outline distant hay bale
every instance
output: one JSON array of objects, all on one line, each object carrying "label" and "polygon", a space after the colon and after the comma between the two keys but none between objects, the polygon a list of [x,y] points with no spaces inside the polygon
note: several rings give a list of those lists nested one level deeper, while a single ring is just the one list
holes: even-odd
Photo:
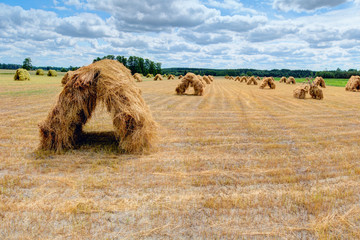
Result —
[{"label": "distant hay bale", "polygon": [[153,74],[148,73],[146,76],[146,78],[153,78],[154,77]]},{"label": "distant hay bale", "polygon": [[183,77],[183,75],[179,75],[178,78],[178,79],[182,79]]},{"label": "distant hay bale", "polygon": [[202,76],[200,75],[196,75],[198,79],[201,83],[203,85],[203,89],[204,88],[207,86],[205,81],[204,81]]},{"label": "distant hay bale", "polygon": [[280,80],[279,83],[286,83],[287,82],[287,78],[283,76]]},{"label": "distant hay bale", "polygon": [[208,75],[208,77],[212,83],[214,81],[214,77],[212,75]]},{"label": "distant hay bale", "polygon": [[14,76],[14,80],[17,81],[21,81],[30,80],[30,76],[29,72],[26,69],[20,68],[18,69],[17,69]]},{"label": "distant hay bale", "polygon": [[170,80],[174,80],[175,78],[175,76],[171,74],[167,76],[169,77],[166,79]]},{"label": "distant hay bale", "polygon": [[242,76],[240,79],[240,82],[245,82],[246,84],[248,80],[246,76]]},{"label": "distant hay bale", "polygon": [[355,92],[360,91],[360,76],[351,76],[346,85],[345,88],[346,91],[351,91]]},{"label": "distant hay bale", "polygon": [[325,82],[323,78],[321,77],[316,77],[314,80],[314,84],[315,86],[319,86],[323,88],[326,88]]},{"label": "distant hay bale", "polygon": [[181,83],[177,86],[175,90],[178,95],[183,95],[185,92],[189,87],[193,87],[194,89],[194,95],[201,96],[203,95],[204,87],[203,83],[200,80],[198,76],[192,73],[188,73],[181,79]]},{"label": "distant hay bale", "polygon": [[296,84],[295,78],[291,76],[286,80],[286,84]]},{"label": "distant hay bale", "polygon": [[163,80],[163,78],[161,74],[157,74],[154,78],[154,81],[161,80],[159,81]]},{"label": "distant hay bale", "polygon": [[323,100],[322,99],[324,98],[322,90],[316,85],[312,84],[311,84],[309,89],[309,93],[313,99]]},{"label": "distant hay bale", "polygon": [[259,88],[262,89],[264,89],[267,85],[268,87],[269,85],[270,89],[275,89],[276,87],[274,79],[271,77],[265,77],[262,82]]},{"label": "distant hay bale", "polygon": [[260,81],[261,79],[258,75],[256,78],[257,81]]},{"label": "distant hay bale", "polygon": [[258,85],[258,84],[254,76],[250,77],[247,81],[247,85],[252,85],[250,84]]},{"label": "distant hay bale", "polygon": [[142,78],[141,74],[137,73],[136,72],[133,76],[136,81],[138,82],[142,82]]},{"label": "distant hay bale", "polygon": [[233,80],[235,79],[231,76],[227,79],[229,80]]},{"label": "distant hay bale", "polygon": [[37,75],[42,75],[40,76],[45,75],[45,73],[43,69],[37,69],[36,74]]},{"label": "distant hay bale", "polygon": [[305,99],[307,93],[309,92],[310,86],[309,84],[303,84],[299,86],[293,90],[293,95],[295,98],[304,99]]},{"label": "distant hay bale", "polygon": [[211,84],[211,80],[206,76],[203,76],[203,80],[207,83],[205,84]]},{"label": "distant hay bale", "polygon": [[54,77],[58,76],[57,75],[57,72],[54,70],[49,70],[47,74],[47,76]]},{"label": "distant hay bale", "polygon": [[235,81],[239,81],[239,83],[241,79],[238,75],[234,80]]},{"label": "distant hay bale", "polygon": [[67,82],[59,96],[56,104],[49,113],[45,121],[39,124],[41,141],[40,145],[40,149],[47,150],[54,150],[58,152],[75,147],[79,140],[81,140],[83,126],[91,116],[95,109],[96,105],[103,104],[112,116],[115,136],[119,142],[119,148],[125,152],[132,153],[142,152],[152,147],[156,138],[156,132],[157,126],[148,107],[142,97],[140,89],[135,85],[130,70],[117,61],[105,59],[94,63],[67,74],[68,79],[63,82]]}]

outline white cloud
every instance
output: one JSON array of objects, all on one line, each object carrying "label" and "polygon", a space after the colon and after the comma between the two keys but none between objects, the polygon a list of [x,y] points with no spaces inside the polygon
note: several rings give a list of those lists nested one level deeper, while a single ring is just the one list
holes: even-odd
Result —
[{"label": "white cloud", "polygon": [[302,11],[310,11],[321,8],[338,6],[339,5],[349,1],[350,0],[274,0],[273,4],[273,8],[283,11],[289,11],[291,10],[299,12]]}]

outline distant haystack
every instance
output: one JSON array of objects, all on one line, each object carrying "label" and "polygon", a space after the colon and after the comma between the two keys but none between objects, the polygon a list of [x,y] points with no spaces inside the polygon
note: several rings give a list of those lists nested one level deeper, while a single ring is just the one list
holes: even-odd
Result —
[{"label": "distant haystack", "polygon": [[346,85],[345,90],[347,91],[351,91],[355,92],[360,91],[360,76],[351,76],[349,80]]},{"label": "distant haystack", "polygon": [[310,85],[309,93],[313,99],[323,100],[322,99],[324,98],[322,90],[316,85],[312,85],[314,84]]},{"label": "distant haystack", "polygon": [[211,80],[206,76],[203,76],[203,79],[207,84],[211,84]]},{"label": "distant haystack", "polygon": [[169,74],[167,79],[170,80],[174,80],[175,78],[175,76],[171,74]]},{"label": "distant haystack", "polygon": [[240,82],[245,82],[246,84],[248,80],[246,76],[242,76],[240,79]]},{"label": "distant haystack", "polygon": [[133,76],[136,81],[138,82],[142,82],[142,78],[141,74],[137,73],[136,72]]},{"label": "distant haystack", "polygon": [[259,88],[262,89],[264,89],[267,85],[268,87],[269,85],[270,89],[275,89],[276,87],[274,79],[271,77],[267,77],[265,78],[264,78]]},{"label": "distant haystack", "polygon": [[45,75],[45,73],[43,69],[37,69],[36,74],[37,75],[42,75],[40,76]]},{"label": "distant haystack", "polygon": [[154,77],[153,74],[148,73],[146,76],[146,78],[153,78]]},{"label": "distant haystack", "polygon": [[309,84],[303,84],[299,86],[293,90],[293,95],[295,98],[304,99],[305,99],[307,93],[309,92],[310,86]]},{"label": "distant haystack", "polygon": [[250,77],[247,81],[247,85],[251,85],[251,84],[255,85],[259,85],[258,84],[254,76]]},{"label": "distant haystack", "polygon": [[257,81],[261,81],[261,79],[258,75],[256,78]]},{"label": "distant haystack", "polygon": [[279,83],[286,83],[287,82],[287,78],[283,76],[280,80]]},{"label": "distant haystack", "polygon": [[179,75],[178,78],[178,79],[182,79],[183,77],[183,75]]},{"label": "distant haystack", "polygon": [[319,86],[323,88],[326,88],[325,82],[323,78],[321,77],[316,77],[314,81],[314,85],[317,86]]},{"label": "distant haystack", "polygon": [[183,95],[185,92],[189,87],[193,87],[194,89],[194,95],[201,96],[203,95],[204,87],[203,83],[200,80],[198,76],[192,73],[187,73],[182,79],[180,84],[179,84],[175,90],[178,95]]},{"label": "distant haystack", "polygon": [[58,76],[57,75],[57,72],[54,70],[49,70],[47,74],[47,76],[54,77]]},{"label": "distant haystack", "polygon": [[208,75],[208,77],[212,83],[214,81],[214,77],[212,75]]},{"label": "distant haystack", "polygon": [[295,78],[291,76],[286,80],[286,84],[296,84]]},{"label": "distant haystack", "polygon": [[199,81],[200,81],[204,88],[206,87],[206,82],[204,81],[202,76],[200,75],[196,75]]},{"label": "distant haystack", "polygon": [[20,68],[18,69],[17,69],[15,74],[14,76],[14,80],[17,81],[21,81],[30,80],[30,76],[29,72],[26,69]]},{"label": "distant haystack", "polygon": [[162,75],[161,74],[157,74],[154,78],[154,81],[161,80],[159,81],[163,80]]},{"label": "distant haystack", "polygon": [[239,83],[241,79],[238,75],[234,80],[235,81],[239,81]]},{"label": "distant haystack", "polygon": [[63,81],[66,83],[58,98],[56,105],[50,111],[45,121],[39,125],[41,138],[40,149],[47,150],[54,150],[58,152],[76,147],[82,135],[82,128],[94,111],[97,105],[103,104],[112,116],[112,120],[115,135],[121,150],[131,153],[142,152],[153,146],[156,135],[156,124],[148,107],[142,97],[140,89],[135,85],[130,70],[117,61],[105,59],[81,68],[66,75],[69,79]]}]

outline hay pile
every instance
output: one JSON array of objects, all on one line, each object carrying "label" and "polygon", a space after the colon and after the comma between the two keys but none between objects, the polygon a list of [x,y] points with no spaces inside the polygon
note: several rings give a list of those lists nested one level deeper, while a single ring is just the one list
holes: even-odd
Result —
[{"label": "hay pile", "polygon": [[235,81],[239,81],[239,83],[241,79],[238,75],[234,80]]},{"label": "hay pile", "polygon": [[179,75],[178,78],[178,79],[182,79],[183,77],[183,75]]},{"label": "hay pile", "polygon": [[291,76],[286,80],[286,84],[296,84],[295,78]]},{"label": "hay pile", "polygon": [[325,82],[323,78],[321,77],[316,77],[314,81],[314,85],[317,86],[319,86],[323,88],[326,88]]},{"label": "hay pile", "polygon": [[192,73],[187,73],[182,79],[180,84],[177,86],[175,90],[178,95],[183,95],[185,92],[189,87],[193,87],[194,89],[194,95],[201,96],[203,95],[204,87],[203,83],[200,80],[197,75],[196,75]]},{"label": "hay pile", "polygon": [[141,74],[137,73],[136,72],[133,76],[136,81],[138,82],[142,82],[142,78]]},{"label": "hay pile", "polygon": [[175,76],[171,74],[167,76],[169,77],[166,79],[170,80],[174,80],[175,78]]},{"label": "hay pile", "polygon": [[345,90],[347,91],[351,91],[355,92],[360,91],[360,76],[351,76],[349,80],[346,85]]},{"label": "hay pile", "polygon": [[271,89],[275,89],[276,87],[274,79],[271,77],[264,77],[264,78],[259,88],[262,89],[263,89],[267,86],[271,87],[269,88]]},{"label": "hay pile", "polygon": [[158,74],[154,77],[154,81],[161,80],[163,80],[162,76],[160,75],[162,74]]},{"label": "hay pile", "polygon": [[54,150],[58,152],[76,147],[76,145],[81,138],[82,127],[91,116],[96,106],[100,103],[104,105],[113,118],[113,122],[115,135],[119,142],[119,148],[126,152],[141,152],[148,149],[153,145],[156,138],[156,124],[152,117],[151,112],[141,96],[140,89],[135,85],[130,71],[120,63],[118,61],[105,59],[81,68],[66,75],[67,79],[63,81],[66,83],[58,98],[57,103],[49,113],[46,120],[39,125],[41,138],[40,149],[49,150]]},{"label": "hay pile", "polygon": [[257,81],[260,81],[261,79],[258,75],[256,78]]},{"label": "hay pile", "polygon": [[242,76],[240,80],[240,82],[243,82],[247,83],[248,79],[246,76]]},{"label": "hay pile", "polygon": [[45,75],[44,70],[42,69],[37,69],[36,74],[37,75],[42,75],[40,76]]},{"label": "hay pile", "polygon": [[14,80],[17,81],[21,81],[30,80],[30,76],[29,72],[26,69],[20,68],[18,69],[17,69],[14,76]]},{"label": "hay pile", "polygon": [[293,95],[295,98],[304,99],[305,99],[307,93],[309,92],[310,86],[309,84],[303,84],[299,86],[293,90]]},{"label": "hay pile", "polygon": [[314,84],[316,83],[314,83],[310,85],[309,93],[313,99],[323,100],[322,99],[324,98],[322,90],[316,85]]},{"label": "hay pile", "polygon": [[54,77],[58,76],[57,75],[57,72],[54,70],[49,70],[47,74],[47,76]]},{"label": "hay pile", "polygon": [[208,75],[208,77],[212,83],[214,81],[214,77],[212,75]]},{"label": "hay pile", "polygon": [[204,82],[205,80],[206,84],[211,84],[211,81],[208,76],[203,76],[202,78]]},{"label": "hay pile", "polygon": [[287,82],[287,78],[283,76],[280,80],[279,83],[286,83]]},{"label": "hay pile", "polygon": [[153,78],[154,77],[153,74],[148,73],[146,76],[146,78]]},{"label": "hay pile", "polygon": [[196,75],[198,79],[201,83],[203,86],[204,89],[206,87],[206,83],[201,75]]},{"label": "hay pile", "polygon": [[250,77],[247,81],[247,85],[252,85],[250,84],[258,85],[258,84],[254,76]]}]

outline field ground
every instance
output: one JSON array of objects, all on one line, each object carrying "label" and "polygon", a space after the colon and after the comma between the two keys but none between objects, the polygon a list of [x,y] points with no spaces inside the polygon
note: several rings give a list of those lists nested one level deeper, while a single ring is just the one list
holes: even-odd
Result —
[{"label": "field ground", "polygon": [[174,90],[179,80],[149,81],[138,83],[159,127],[160,138],[157,150],[148,155],[117,154],[113,140],[111,118],[103,109],[99,108],[85,128],[88,138],[79,149],[69,151],[62,155],[55,155],[36,151],[39,141],[37,124],[44,120],[62,88],[60,84],[61,76],[53,78],[33,76],[30,82],[17,82],[12,80],[12,75],[3,74],[0,78],[0,239],[190,239],[240,239],[360,239],[360,93],[345,92],[343,87],[329,87],[323,89],[325,98],[321,101],[309,99],[301,100],[292,97],[293,86],[278,83],[275,90],[261,90],[257,87],[216,77],[213,84],[207,87],[203,97],[174,95]]}]

